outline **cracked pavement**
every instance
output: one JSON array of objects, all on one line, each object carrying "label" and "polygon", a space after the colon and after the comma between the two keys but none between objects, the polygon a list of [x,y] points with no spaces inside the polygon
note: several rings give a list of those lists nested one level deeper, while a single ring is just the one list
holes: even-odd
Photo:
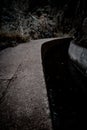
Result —
[{"label": "cracked pavement", "polygon": [[26,130],[52,130],[52,128],[50,114],[48,102],[48,100],[44,78],[42,66],[41,55],[41,45],[45,42],[50,40],[52,39],[43,39],[41,40],[36,40],[25,44],[21,44],[15,47],[8,48],[0,52],[0,130]]}]

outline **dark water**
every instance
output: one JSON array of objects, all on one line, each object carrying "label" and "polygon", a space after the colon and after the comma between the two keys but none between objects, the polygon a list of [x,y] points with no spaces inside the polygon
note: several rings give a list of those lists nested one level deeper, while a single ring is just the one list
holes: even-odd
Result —
[{"label": "dark water", "polygon": [[87,118],[86,120],[87,114],[87,109],[86,105],[87,101],[87,91],[86,87],[87,83],[86,79],[75,67],[72,61],[70,61],[68,54],[68,48],[69,46],[65,44],[65,45],[60,44],[56,45],[54,43],[54,46],[49,48],[45,55],[44,54],[43,63],[44,72],[46,83],[50,107],[54,130],[64,130],[65,128],[70,130],[74,130],[83,129],[87,128],[86,124],[87,122]]}]

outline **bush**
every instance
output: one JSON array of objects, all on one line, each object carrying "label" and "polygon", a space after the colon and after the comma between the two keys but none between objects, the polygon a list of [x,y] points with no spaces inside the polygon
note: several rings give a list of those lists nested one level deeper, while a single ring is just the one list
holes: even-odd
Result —
[{"label": "bush", "polygon": [[19,43],[25,42],[29,41],[29,36],[27,35],[21,35],[17,33],[13,32],[15,33],[0,33],[0,42],[8,42],[15,41]]},{"label": "bush", "polygon": [[1,50],[8,47],[12,47],[18,45],[20,43],[24,43],[29,41],[30,37],[27,35],[23,35],[23,36],[17,33],[0,33],[0,50]]}]

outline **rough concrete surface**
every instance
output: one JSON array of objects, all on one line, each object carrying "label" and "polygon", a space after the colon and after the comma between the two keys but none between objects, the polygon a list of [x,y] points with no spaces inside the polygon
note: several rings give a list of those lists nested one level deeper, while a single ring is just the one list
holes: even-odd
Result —
[{"label": "rough concrete surface", "polygon": [[81,64],[79,65],[83,67],[81,68],[87,69],[87,48],[83,47],[80,46],[75,44],[74,41],[71,41],[69,49],[69,55],[71,59],[79,64]]},{"label": "rough concrete surface", "polygon": [[21,44],[15,47],[9,48],[6,49],[0,52],[0,130],[48,130],[52,130],[51,120],[50,115],[48,101],[46,89],[44,79],[42,68],[41,53],[41,46],[42,44],[51,39],[45,39],[43,40],[36,40],[25,44]]}]

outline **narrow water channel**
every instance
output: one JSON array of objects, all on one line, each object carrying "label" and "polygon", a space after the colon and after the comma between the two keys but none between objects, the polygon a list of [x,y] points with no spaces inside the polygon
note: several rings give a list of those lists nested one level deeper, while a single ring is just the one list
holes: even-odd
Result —
[{"label": "narrow water channel", "polygon": [[87,127],[86,124],[87,118],[86,120],[87,110],[86,104],[87,100],[87,94],[85,90],[86,84],[86,80],[82,74],[76,69],[73,63],[69,58],[68,54],[68,50],[71,38],[66,38],[64,39],[62,39],[53,41],[43,44],[42,49],[42,57],[43,67],[46,84],[48,95],[49,102],[51,113],[51,114],[53,125],[54,130],[62,130],[66,129],[71,130],[83,129]]}]

